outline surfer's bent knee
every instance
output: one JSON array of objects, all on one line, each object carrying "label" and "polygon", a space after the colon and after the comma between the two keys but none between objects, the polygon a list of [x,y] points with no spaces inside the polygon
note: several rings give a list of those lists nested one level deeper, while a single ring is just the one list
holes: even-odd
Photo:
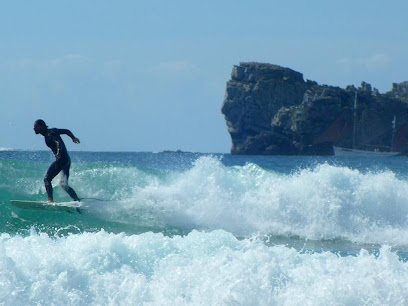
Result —
[{"label": "surfer's bent knee", "polygon": [[44,177],[44,181],[43,179],[45,186],[46,184],[46,186],[51,184],[51,180],[49,179],[47,175]]}]

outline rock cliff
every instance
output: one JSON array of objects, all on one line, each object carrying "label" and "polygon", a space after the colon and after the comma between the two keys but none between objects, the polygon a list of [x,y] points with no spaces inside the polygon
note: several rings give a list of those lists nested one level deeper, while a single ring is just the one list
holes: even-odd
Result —
[{"label": "rock cliff", "polygon": [[231,78],[227,83],[225,97],[222,109],[232,141],[231,154],[270,154],[293,155],[300,154],[333,155],[333,145],[368,150],[396,150],[406,152],[406,139],[405,135],[408,118],[408,82],[394,84],[391,91],[383,94],[364,81],[358,89],[351,85],[344,89],[337,87],[319,84],[309,80],[304,81],[302,74],[291,69],[269,64],[248,62],[233,66]]}]

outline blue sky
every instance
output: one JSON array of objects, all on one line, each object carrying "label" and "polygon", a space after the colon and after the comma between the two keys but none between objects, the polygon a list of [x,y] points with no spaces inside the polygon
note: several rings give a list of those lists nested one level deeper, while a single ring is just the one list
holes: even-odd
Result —
[{"label": "blue sky", "polygon": [[0,5],[0,119],[3,127],[0,131],[0,147],[32,150],[47,149],[41,137],[34,134],[32,127],[35,120],[42,117],[50,127],[68,128],[82,141],[79,146],[66,139],[69,150],[97,151],[144,151],[181,150],[199,152],[229,152],[231,142],[223,116],[220,111],[232,67],[240,62],[254,61],[271,63],[291,68],[302,73],[305,79],[315,80],[319,83],[344,87],[351,84],[358,85],[364,80],[383,93],[390,90],[393,82],[408,81],[408,17],[408,0],[281,1],[221,1],[129,1],[80,0],[60,1],[51,0],[29,1],[3,1]]}]

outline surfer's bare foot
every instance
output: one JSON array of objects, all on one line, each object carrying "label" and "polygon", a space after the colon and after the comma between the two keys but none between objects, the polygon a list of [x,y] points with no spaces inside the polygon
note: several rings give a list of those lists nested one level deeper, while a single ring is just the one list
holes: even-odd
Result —
[{"label": "surfer's bare foot", "polygon": [[54,203],[54,201],[51,197],[51,200],[49,197],[48,202],[50,203]]}]

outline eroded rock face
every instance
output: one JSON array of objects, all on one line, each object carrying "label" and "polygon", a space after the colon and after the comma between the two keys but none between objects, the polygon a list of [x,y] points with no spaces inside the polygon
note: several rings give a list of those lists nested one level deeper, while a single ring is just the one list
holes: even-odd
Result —
[{"label": "eroded rock face", "polygon": [[[363,82],[361,87],[349,86],[345,89],[319,84],[313,81],[304,81],[302,74],[293,70],[275,65],[258,63],[243,63],[233,67],[231,78],[227,83],[226,93],[222,109],[232,141],[231,154],[307,154],[328,155],[333,154],[333,145],[349,147],[356,146],[361,149],[375,150],[373,149],[389,150],[395,133],[392,122],[395,116],[395,128],[403,129],[407,122],[408,82],[393,85],[392,91],[382,95],[368,83]],[[405,150],[405,145],[400,145],[399,150]],[[354,109],[354,102],[357,97],[357,107]]]}]

